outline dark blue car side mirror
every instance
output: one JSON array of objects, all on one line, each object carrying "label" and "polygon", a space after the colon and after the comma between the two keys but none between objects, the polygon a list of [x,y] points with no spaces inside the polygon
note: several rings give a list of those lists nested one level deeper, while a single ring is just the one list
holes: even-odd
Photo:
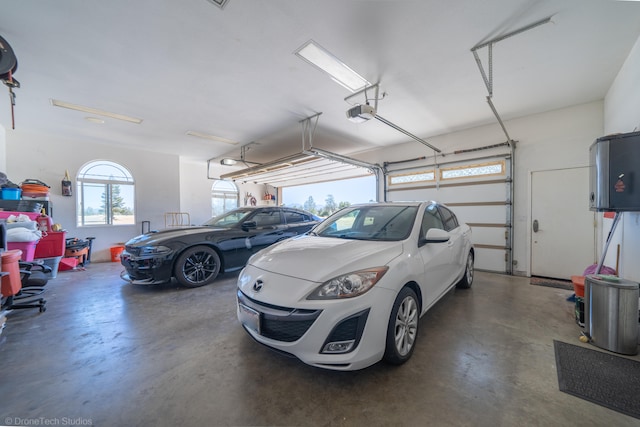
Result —
[{"label": "dark blue car side mirror", "polygon": [[251,229],[257,228],[257,224],[256,221],[246,221],[242,223],[242,229],[246,230]]}]

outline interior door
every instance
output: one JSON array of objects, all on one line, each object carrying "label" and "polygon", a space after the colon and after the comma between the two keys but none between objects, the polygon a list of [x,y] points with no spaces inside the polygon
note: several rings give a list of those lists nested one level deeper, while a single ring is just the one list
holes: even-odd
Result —
[{"label": "interior door", "polygon": [[589,167],[532,172],[531,210],[531,275],[570,280],[571,275],[581,275],[584,269],[596,261],[595,244],[595,213],[589,210]]}]

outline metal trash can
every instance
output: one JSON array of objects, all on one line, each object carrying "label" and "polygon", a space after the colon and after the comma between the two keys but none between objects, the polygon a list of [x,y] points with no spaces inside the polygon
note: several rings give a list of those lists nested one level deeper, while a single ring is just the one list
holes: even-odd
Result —
[{"label": "metal trash can", "polygon": [[638,283],[612,276],[588,275],[585,281],[585,328],[593,343],[598,347],[621,354],[634,355],[638,353],[639,298],[640,294]]}]

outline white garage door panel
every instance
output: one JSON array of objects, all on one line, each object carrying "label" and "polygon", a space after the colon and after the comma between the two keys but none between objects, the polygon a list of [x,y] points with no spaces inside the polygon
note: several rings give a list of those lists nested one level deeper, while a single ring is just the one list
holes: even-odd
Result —
[{"label": "white garage door panel", "polygon": [[[499,251],[491,249],[475,248],[475,269],[482,270],[498,272],[505,272],[505,266],[504,251]],[[500,256],[496,256],[499,252]]]},{"label": "white garage door panel", "polygon": [[504,182],[497,183],[478,185],[442,187],[438,190],[440,200],[444,203],[456,203],[476,201],[504,201],[507,196]]},{"label": "white garage door panel", "polygon": [[[387,200],[392,201],[423,200],[434,200],[448,205],[456,214],[459,220],[472,226],[472,240],[476,248],[476,269],[500,272],[510,272],[508,265],[510,252],[508,239],[511,229],[506,226],[509,221],[511,207],[508,203],[510,190],[510,166],[508,157],[497,157],[495,158],[481,158],[458,163],[449,163],[441,168],[450,170],[500,161],[505,162],[505,173],[501,175],[467,177],[440,181],[437,188],[434,181],[411,184],[391,185],[387,187]],[[389,173],[391,175],[409,175],[411,171],[404,170]],[[436,176],[440,176],[439,166],[434,166]]]},{"label": "white garage door panel", "polygon": [[505,228],[483,227],[472,227],[472,242],[475,244],[482,244],[498,246],[506,246],[505,232]]},{"label": "white garage door panel", "polygon": [[506,215],[505,205],[485,206],[463,206],[449,205],[456,214],[460,221],[468,223],[473,223],[506,224],[507,220]]},{"label": "white garage door panel", "polygon": [[423,188],[411,189],[407,187],[400,188],[394,186],[388,187],[388,199],[395,201],[426,200],[433,200],[444,203],[460,203],[474,201],[504,201],[507,196],[504,182],[480,185],[458,186],[447,187],[445,183],[439,188]]}]

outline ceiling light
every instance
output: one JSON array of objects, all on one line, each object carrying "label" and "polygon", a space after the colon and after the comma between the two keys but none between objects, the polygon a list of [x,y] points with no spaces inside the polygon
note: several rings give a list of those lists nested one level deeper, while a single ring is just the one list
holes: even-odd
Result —
[{"label": "ceiling light", "polygon": [[222,160],[221,158],[220,164],[226,166],[232,166],[236,164],[238,162],[234,159],[230,158],[223,158]]},{"label": "ceiling light", "polygon": [[221,142],[233,145],[239,144],[237,143],[239,142],[228,139],[209,134],[208,134],[190,130],[186,132],[186,135],[202,138],[212,140],[217,142]]},{"label": "ceiling light", "polygon": [[370,120],[376,116],[376,110],[369,105],[357,105],[349,109],[346,113],[348,119],[353,122],[358,123]]},{"label": "ceiling light", "polygon": [[330,75],[332,79],[352,92],[355,92],[372,84],[345,64],[332,54],[320,46],[312,40],[310,40],[293,53],[302,59],[326,73]]},{"label": "ceiling light", "polygon": [[133,123],[138,124],[142,123],[142,119],[132,117],[121,114],[115,113],[110,112],[98,109],[70,103],[54,99],[50,99],[51,104],[54,106],[83,112],[95,115],[98,115]]}]

